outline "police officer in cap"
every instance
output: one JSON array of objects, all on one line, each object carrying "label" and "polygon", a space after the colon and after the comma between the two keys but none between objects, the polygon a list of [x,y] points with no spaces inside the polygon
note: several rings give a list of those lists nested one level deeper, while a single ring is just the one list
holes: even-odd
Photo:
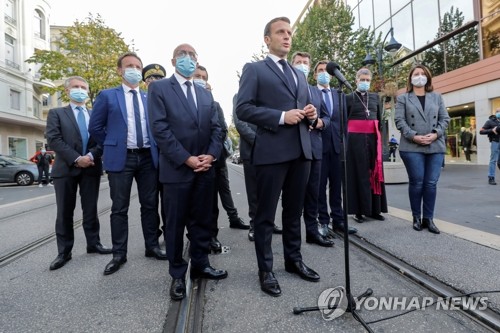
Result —
[{"label": "police officer in cap", "polygon": [[152,81],[153,81],[165,78],[166,74],[164,67],[158,64],[153,63],[144,67],[142,72],[143,80],[146,84],[147,87]]}]

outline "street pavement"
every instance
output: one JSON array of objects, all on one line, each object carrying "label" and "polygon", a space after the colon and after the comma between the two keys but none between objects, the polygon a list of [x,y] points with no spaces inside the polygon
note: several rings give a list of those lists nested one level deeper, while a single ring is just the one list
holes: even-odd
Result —
[{"label": "street pavement", "polygon": [[[85,253],[85,241],[81,227],[75,231],[76,240],[72,260],[59,270],[49,271],[49,265],[56,255],[56,245],[53,241],[0,269],[0,332],[162,332],[170,304],[169,294],[170,280],[167,262],[145,257],[138,200],[134,195],[129,212],[130,227],[128,261],[117,273],[106,277],[102,273],[111,256]],[[408,215],[406,185],[386,185],[390,209],[386,221],[371,221],[361,224],[349,220],[349,224],[359,229],[358,236],[462,292],[499,290],[500,244],[498,233],[481,231],[480,227],[490,229],[498,224],[498,192],[500,186],[487,185],[484,167],[449,165],[443,171],[439,186],[436,222],[443,232],[439,235],[413,231]],[[209,255],[213,267],[228,269],[229,277],[222,281],[207,281],[202,324],[202,332],[365,332],[364,328],[348,313],[327,321],[319,311],[293,315],[292,308],[316,306],[320,294],[327,289],[346,285],[344,242],[338,237],[333,248],[324,248],[304,242],[302,248],[303,260],[321,275],[320,283],[307,282],[284,270],[281,236],[273,234],[274,270],[283,292],[281,297],[273,298],[260,291],[254,245],[247,238],[247,231],[230,229],[225,212],[221,206],[219,240],[230,249],[227,254]],[[351,245],[348,250],[351,292],[355,297],[371,287],[374,296],[422,297],[433,296],[430,292]],[[490,332],[458,311],[437,310],[431,307],[369,325],[376,332]],[[0,206],[0,243],[18,237],[25,232],[34,237],[33,228],[47,229],[54,224],[55,207],[39,205],[36,212],[17,217],[15,222],[2,218],[11,212],[23,210],[13,204]],[[241,165],[230,164],[231,189],[240,216],[247,221],[247,207]],[[394,310],[370,310],[362,308],[358,312],[365,321],[372,322],[401,313]],[[110,245],[109,211],[101,217],[101,240],[106,245]],[[500,312],[500,293],[486,294],[493,308]],[[101,209],[109,204],[109,192],[104,185],[100,197]],[[0,247],[0,253],[4,254],[9,247]],[[77,209],[75,219],[81,218],[81,212]],[[282,223],[278,212],[276,223]],[[26,225],[26,229],[15,225]]]}]

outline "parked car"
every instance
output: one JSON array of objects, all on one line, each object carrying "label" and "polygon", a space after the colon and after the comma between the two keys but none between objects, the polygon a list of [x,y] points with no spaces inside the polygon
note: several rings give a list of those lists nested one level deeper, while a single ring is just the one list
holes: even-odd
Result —
[{"label": "parked car", "polygon": [[16,183],[21,186],[27,186],[32,184],[38,177],[38,170],[37,165],[30,161],[22,158],[2,155],[0,155],[0,183]]},{"label": "parked car", "polygon": [[243,162],[240,156],[239,152],[234,152],[232,156],[231,155],[231,159],[232,163],[239,164],[243,163]]}]

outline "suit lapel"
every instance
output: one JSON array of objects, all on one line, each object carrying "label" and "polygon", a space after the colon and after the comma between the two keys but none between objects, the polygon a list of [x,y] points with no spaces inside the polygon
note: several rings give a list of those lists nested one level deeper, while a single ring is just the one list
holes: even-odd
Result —
[{"label": "suit lapel", "polygon": [[283,72],[273,60],[269,57],[268,56],[265,60],[265,61],[268,66],[281,80],[287,88],[293,95],[295,98],[296,94],[296,91],[289,86],[288,81],[285,76]]},{"label": "suit lapel", "polygon": [[116,95],[121,113],[125,123],[128,127],[127,112],[125,98],[125,93],[123,88],[120,84],[120,86],[116,88]]},{"label": "suit lapel", "polygon": [[76,120],[72,109],[70,105],[67,105],[64,109],[64,114],[68,119],[75,129],[76,133],[80,133],[80,130]]}]

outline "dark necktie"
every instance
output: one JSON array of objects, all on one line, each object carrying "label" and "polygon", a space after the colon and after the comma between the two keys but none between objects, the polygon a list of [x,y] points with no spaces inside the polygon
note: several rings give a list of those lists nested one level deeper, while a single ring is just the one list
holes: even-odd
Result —
[{"label": "dark necktie", "polygon": [[332,104],[330,98],[330,90],[325,88],[321,90],[325,95],[324,94],[324,98],[327,108],[328,112],[331,117],[332,113]]},{"label": "dark necktie", "polygon": [[136,90],[130,90],[130,91],[133,95],[133,104],[135,121],[136,131],[136,135],[137,147],[139,148],[143,148],[143,137],[141,120],[139,103]]},{"label": "dark necktie", "polygon": [[75,108],[78,110],[77,121],[81,136],[82,140],[82,155],[85,155],[86,153],[89,136],[88,135],[88,131],[84,113],[83,109],[80,105]]},{"label": "dark necktie", "polygon": [[284,59],[280,59],[279,62],[282,66],[284,74],[287,79],[289,86],[294,92],[296,89],[296,85],[294,77],[287,63]]},{"label": "dark necktie", "polygon": [[187,98],[188,104],[191,109],[194,113],[196,116],[197,114],[197,108],[194,99],[191,89],[192,84],[190,81],[186,81],[185,84],[187,87]]}]

